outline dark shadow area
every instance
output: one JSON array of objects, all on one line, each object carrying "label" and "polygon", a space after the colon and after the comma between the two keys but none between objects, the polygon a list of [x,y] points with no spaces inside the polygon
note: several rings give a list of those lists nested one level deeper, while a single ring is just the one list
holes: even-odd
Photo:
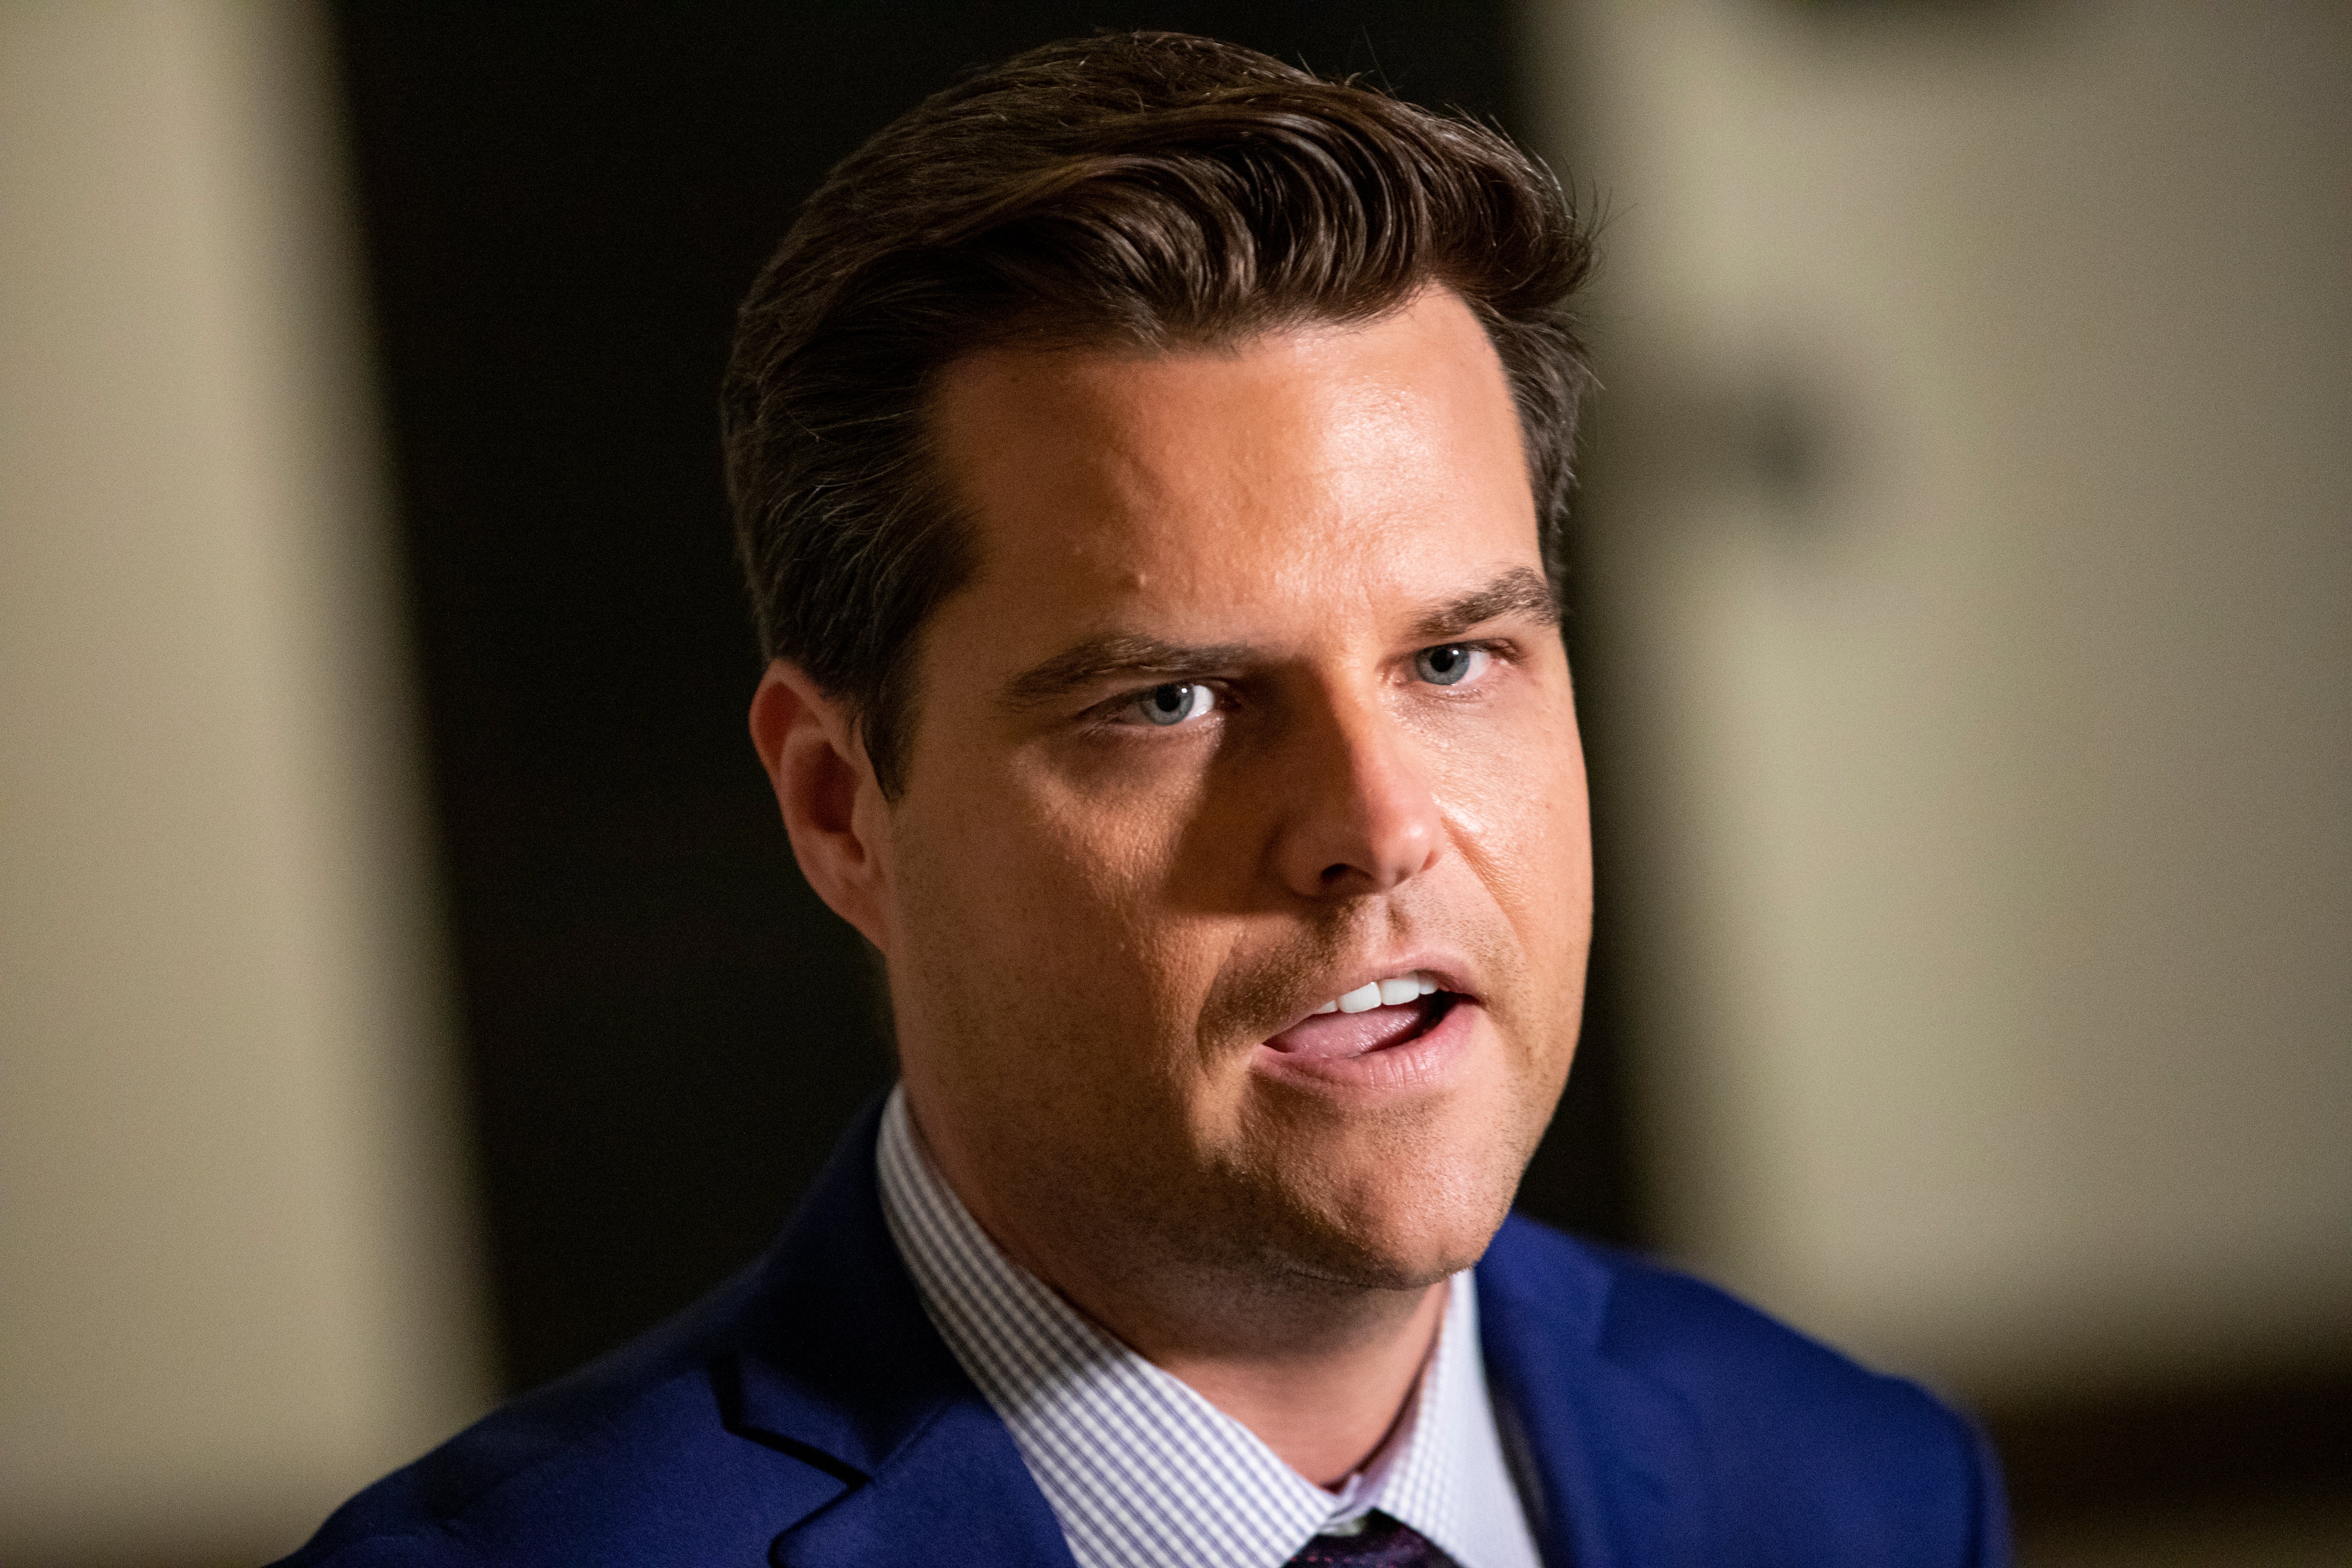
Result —
[{"label": "dark shadow area", "polygon": [[[1622,762],[1610,743],[1618,688],[1609,653],[1614,645],[1602,597],[1588,589],[1594,551],[1594,528],[1609,526],[1609,513],[1593,510],[1581,491],[1572,508],[1567,534],[1565,637],[1572,671],[1591,804],[1594,868],[1594,930],[1581,1031],[1573,1068],[1555,1118],[1522,1183],[1518,1203],[1525,1211],[1571,1232],[1620,1246],[1641,1247],[1654,1238],[1641,1205],[1626,1062],[1639,1026],[1638,1000],[1626,995],[1628,924],[1615,890],[1626,860],[1627,837],[1614,806],[1623,787]],[[1589,479],[1611,456],[1606,394],[1586,411],[1580,439],[1580,477]]]},{"label": "dark shadow area", "polygon": [[2338,1365],[2254,1378],[2121,1389],[1996,1408],[1985,1422],[2008,1472],[2021,1542],[2073,1535],[2104,1520],[2252,1511],[2278,1517],[2352,1517],[2352,1369]]},{"label": "dark shadow area", "polygon": [[[732,561],[718,462],[714,405],[735,305],[808,189],[866,135],[967,67],[1095,26],[1150,25],[1223,35],[1328,72],[1369,71],[1406,96],[1513,121],[1504,7],[1497,4],[954,5],[419,5],[372,0],[334,13],[350,109],[388,417],[429,723],[500,1337],[510,1385],[544,1381],[687,1302],[765,1244],[857,1107],[888,1081],[889,1061],[861,944],[801,882],[743,728],[758,663]],[[1535,1213],[1622,1239],[1632,1234],[1605,980],[1570,1106],[1525,1189]]]}]

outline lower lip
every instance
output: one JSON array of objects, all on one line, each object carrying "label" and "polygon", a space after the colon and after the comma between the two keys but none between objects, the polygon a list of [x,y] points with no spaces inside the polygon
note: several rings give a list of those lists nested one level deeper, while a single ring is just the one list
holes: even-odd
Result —
[{"label": "lower lip", "polygon": [[1322,1087],[1397,1091],[1442,1087],[1454,1065],[1468,1055],[1482,1010],[1470,997],[1457,995],[1440,1017],[1419,1033],[1390,1045],[1349,1056],[1310,1056],[1261,1045],[1255,1055],[1255,1070],[1279,1079]]}]

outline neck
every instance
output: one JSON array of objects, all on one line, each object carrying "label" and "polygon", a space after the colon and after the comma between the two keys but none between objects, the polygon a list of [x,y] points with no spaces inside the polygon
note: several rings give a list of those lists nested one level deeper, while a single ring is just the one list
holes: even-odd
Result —
[{"label": "neck", "polygon": [[1283,1345],[1223,1343],[1198,1333],[1161,1333],[1150,1312],[1130,1313],[1126,1326],[1101,1320],[1140,1353],[1191,1385],[1208,1401],[1249,1428],[1294,1470],[1320,1486],[1334,1489],[1370,1460],[1395,1426],[1410,1400],[1442,1324],[1448,1291],[1443,1282],[1407,1291],[1375,1291],[1378,1300],[1333,1303],[1351,1321],[1343,1333],[1329,1332],[1329,1324]]},{"label": "neck", "polygon": [[1085,1247],[1054,1246],[1051,1232],[1020,1224],[916,1123],[915,1131],[936,1170],[1002,1251],[1102,1328],[1251,1430],[1297,1472],[1321,1487],[1335,1488],[1369,1460],[1394,1428],[1419,1380],[1441,1327],[1447,1298],[1446,1281],[1392,1289],[1330,1279],[1302,1271],[1234,1273],[1143,1264],[1135,1257],[1097,1258]]}]

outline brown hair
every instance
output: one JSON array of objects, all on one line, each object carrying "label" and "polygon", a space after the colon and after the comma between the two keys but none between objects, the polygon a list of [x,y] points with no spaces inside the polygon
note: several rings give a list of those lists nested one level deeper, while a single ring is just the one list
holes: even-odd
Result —
[{"label": "brown hair", "polygon": [[1136,33],[1065,41],[1033,50],[937,94],[879,132],[836,167],[806,205],[741,307],[721,412],[740,552],[766,657],[792,660],[848,707],[886,797],[902,791],[916,640],[931,610],[970,579],[976,563],[969,532],[926,452],[924,402],[939,370],[961,355],[1007,341],[1121,343],[1149,350],[1232,342],[1279,326],[1373,320],[1433,281],[1460,293],[1490,333],[1517,402],[1548,568],[1556,585],[1579,404],[1591,375],[1564,305],[1591,268],[1591,240],[1556,180],[1498,133],[1351,83],[1327,81],[1252,50],[1184,34]]}]

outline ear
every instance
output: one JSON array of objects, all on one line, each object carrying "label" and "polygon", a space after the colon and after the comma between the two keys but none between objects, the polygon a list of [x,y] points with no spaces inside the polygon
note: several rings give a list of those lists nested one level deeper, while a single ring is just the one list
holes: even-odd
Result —
[{"label": "ear", "polygon": [[884,868],[878,855],[885,803],[845,706],[824,694],[799,666],[781,659],[771,662],[752,700],[749,715],[751,741],[770,778],[800,869],[816,894],[887,957],[890,948]]}]

